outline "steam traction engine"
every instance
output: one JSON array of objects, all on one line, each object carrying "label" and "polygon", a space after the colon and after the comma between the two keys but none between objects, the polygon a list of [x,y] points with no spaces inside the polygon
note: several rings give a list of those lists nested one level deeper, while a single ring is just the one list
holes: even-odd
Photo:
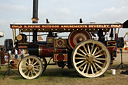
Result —
[{"label": "steam traction engine", "polygon": [[[97,77],[103,75],[107,70],[110,64],[114,59],[115,56],[116,58],[116,53],[115,49],[116,45],[116,40],[118,37],[118,29],[121,28],[128,28],[128,21],[122,24],[122,23],[99,24],[93,23],[87,24],[83,24],[81,18],[79,24],[50,24],[47,18],[46,23],[47,24],[38,24],[38,0],[33,0],[33,14],[32,23],[30,24],[11,24],[10,27],[12,29],[13,35],[13,41],[15,45],[15,48],[20,49],[25,49],[27,50],[29,55],[23,58],[20,62],[18,68],[20,73],[22,77],[28,79],[32,79],[36,78],[41,75],[42,72],[44,72],[49,62],[47,63],[46,57],[50,57],[59,67],[63,68],[66,66],[69,68],[74,68],[81,76],[86,77]],[[48,33],[46,37],[46,41],[43,41],[45,40],[39,38],[37,42],[37,36],[39,37],[47,32]],[[68,37],[69,38],[64,38],[60,36],[57,36],[58,33],[66,33],[62,35],[67,35]],[[19,34],[17,36],[16,31],[17,28],[19,30]],[[110,38],[106,37],[110,32]],[[65,32],[70,32],[69,37],[67,33]],[[97,40],[94,38],[98,37],[98,39]],[[43,33],[43,34],[39,34],[39,33]],[[31,42],[31,38],[32,36],[32,40]]]},{"label": "steam traction engine", "polygon": [[[86,77],[98,77],[104,74],[107,70],[109,66],[112,61],[116,57],[116,53],[115,49],[116,45],[116,41],[118,33],[117,29],[120,28],[124,28],[123,24],[119,23],[103,24],[97,24],[93,23],[89,24],[85,24],[81,23],[77,24],[49,24],[51,23],[41,24],[34,23],[32,24],[11,24],[10,26],[13,32],[13,40],[16,46],[15,47],[19,49],[25,49],[27,50],[29,55],[25,57],[20,61],[19,66],[19,72],[23,78],[29,79],[33,79],[38,77],[41,73],[45,71],[47,64],[47,62],[46,57],[50,57],[59,67],[63,68],[66,66],[69,68],[74,68],[81,76]],[[35,37],[39,36],[39,38],[42,34],[46,33],[48,33],[46,37],[46,41],[41,41],[33,38],[33,42],[30,42],[30,36]],[[68,38],[59,37],[58,38],[57,33],[66,33],[68,32],[70,33],[68,37]],[[16,37],[16,29],[20,30],[19,31],[19,33]],[[38,33],[37,34],[29,35],[34,31]],[[105,38],[108,34],[110,35],[110,39]],[[38,32],[39,33],[44,33],[39,35]],[[97,35],[97,41],[95,38]]]}]

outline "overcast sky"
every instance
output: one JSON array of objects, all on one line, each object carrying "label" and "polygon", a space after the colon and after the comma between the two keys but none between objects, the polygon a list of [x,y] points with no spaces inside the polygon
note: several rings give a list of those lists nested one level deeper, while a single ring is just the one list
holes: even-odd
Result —
[{"label": "overcast sky", "polygon": [[[84,23],[92,22],[96,22],[100,23],[101,22],[103,23],[120,22],[122,23],[128,19],[128,0],[38,0],[39,2],[39,23],[45,23],[45,19],[48,18],[50,22],[55,23],[77,23],[79,22],[79,18],[82,18]],[[12,38],[12,32],[10,28],[10,23],[15,23],[13,22],[22,23],[31,23],[32,14],[33,4],[33,0],[0,0],[0,31],[3,31],[4,33],[4,37],[2,38],[0,38],[0,45],[3,44],[4,40],[4,39],[11,38]],[[128,32],[128,30],[123,30],[121,28],[120,35],[120,36],[124,36],[124,35],[126,31]]]}]

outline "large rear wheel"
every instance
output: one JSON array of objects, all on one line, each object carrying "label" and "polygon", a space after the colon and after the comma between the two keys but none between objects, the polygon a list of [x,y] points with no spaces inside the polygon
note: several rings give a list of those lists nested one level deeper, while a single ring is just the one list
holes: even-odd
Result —
[{"label": "large rear wheel", "polygon": [[107,70],[110,64],[110,55],[108,50],[105,45],[98,41],[90,40],[86,40],[88,41],[84,41],[80,43],[75,47],[73,52],[72,55],[72,62],[74,67],[79,74],[84,77],[98,77],[104,74]]},{"label": "large rear wheel", "polygon": [[31,55],[33,56],[29,56],[25,57],[20,61],[18,69],[21,76],[26,79],[34,79],[41,75],[43,70],[43,65],[41,61],[38,57]]}]

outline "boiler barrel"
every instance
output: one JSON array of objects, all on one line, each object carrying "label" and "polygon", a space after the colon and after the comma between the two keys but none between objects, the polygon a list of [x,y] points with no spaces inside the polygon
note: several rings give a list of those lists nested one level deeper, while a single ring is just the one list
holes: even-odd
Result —
[{"label": "boiler barrel", "polygon": [[54,48],[50,47],[52,48],[44,46],[39,46],[39,55],[42,56],[49,57],[53,56],[54,53],[67,53],[69,51],[67,49],[55,48]]},{"label": "boiler barrel", "polygon": [[42,57],[40,56],[47,57],[52,57],[54,53],[66,53],[69,51],[67,49],[57,48],[48,47],[41,45],[42,46],[36,45],[31,45],[28,47],[28,51],[30,55],[36,55]]},{"label": "boiler barrel", "polygon": [[28,51],[30,55],[34,55],[39,56],[38,52],[39,46],[40,45],[29,45],[28,47]]}]

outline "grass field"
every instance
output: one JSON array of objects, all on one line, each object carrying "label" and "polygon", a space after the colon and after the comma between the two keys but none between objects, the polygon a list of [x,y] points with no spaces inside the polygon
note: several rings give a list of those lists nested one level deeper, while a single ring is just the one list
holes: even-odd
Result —
[{"label": "grass field", "polygon": [[[75,70],[66,68],[62,69],[55,65],[51,66],[48,66],[46,70],[40,77],[36,79],[30,80],[23,79],[20,75],[12,74],[10,76],[6,75],[4,81],[3,78],[3,74],[4,74],[6,70],[6,66],[2,66],[2,68],[0,70],[0,85],[128,85],[128,75],[124,74],[120,74],[120,73],[122,70],[118,70],[116,71],[116,75],[112,75],[110,69],[113,68],[117,67],[118,64],[119,66],[120,60],[120,54],[118,54],[118,56],[116,60],[113,62],[116,63],[112,65],[109,69],[103,76],[96,78],[83,78],[80,76],[78,74]],[[128,66],[128,60],[124,59],[125,62]],[[122,54],[126,57],[124,58],[127,58],[128,54]],[[16,70],[12,70],[15,71],[17,73],[19,72]],[[123,70],[125,71],[126,71],[126,70],[128,67],[127,68]]]}]

